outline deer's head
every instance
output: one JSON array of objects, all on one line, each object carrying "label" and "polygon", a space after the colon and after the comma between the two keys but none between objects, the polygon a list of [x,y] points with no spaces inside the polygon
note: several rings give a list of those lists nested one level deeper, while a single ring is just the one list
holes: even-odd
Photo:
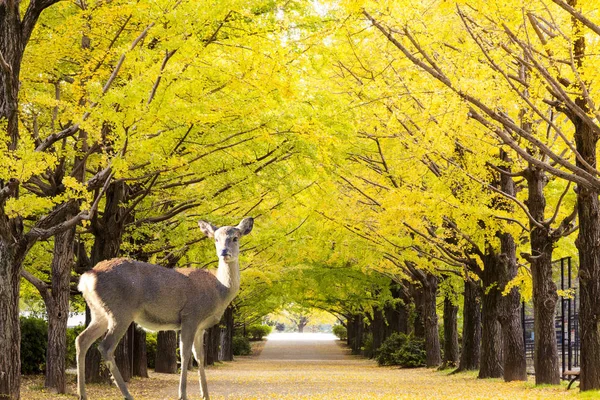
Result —
[{"label": "deer's head", "polygon": [[253,218],[249,217],[244,219],[236,226],[224,226],[219,228],[205,221],[199,221],[198,223],[201,230],[207,237],[214,239],[215,243],[216,251],[218,257],[226,262],[236,261],[239,254],[239,239],[243,236],[248,234],[252,231],[253,225]]}]

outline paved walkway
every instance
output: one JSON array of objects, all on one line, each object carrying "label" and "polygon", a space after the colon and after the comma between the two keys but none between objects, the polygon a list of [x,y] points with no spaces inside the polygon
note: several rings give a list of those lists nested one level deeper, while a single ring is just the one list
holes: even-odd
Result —
[{"label": "paved walkway", "polygon": [[[453,375],[429,369],[401,369],[393,367],[379,367],[373,361],[350,355],[341,342],[332,340],[332,336],[304,334],[278,334],[270,337],[260,356],[238,357],[235,361],[207,368],[207,381],[212,400],[283,399],[287,400],[310,399],[322,400],[345,399],[409,399],[414,400],[433,399],[437,400],[450,399],[552,399],[577,398],[578,389],[566,391],[564,387],[534,388],[532,382],[517,382],[505,383],[498,379],[488,380],[476,380],[476,373],[465,373]],[[136,400],[172,400],[177,398],[178,375],[151,373],[149,379],[134,378],[129,384],[130,391]],[[75,400],[74,376],[69,383],[70,395],[60,396],[39,390],[44,377],[38,377],[23,384],[22,398],[27,400],[66,399]],[[89,400],[112,400],[122,399],[117,388],[104,385],[87,385]],[[195,372],[188,373],[188,400],[198,400],[198,378]]]},{"label": "paved walkway", "polygon": [[335,361],[347,360],[351,359],[348,354],[349,352],[341,347],[337,341],[335,336],[331,334],[293,333],[275,333],[270,335],[268,340],[263,350],[257,360],[266,361],[312,362]]}]

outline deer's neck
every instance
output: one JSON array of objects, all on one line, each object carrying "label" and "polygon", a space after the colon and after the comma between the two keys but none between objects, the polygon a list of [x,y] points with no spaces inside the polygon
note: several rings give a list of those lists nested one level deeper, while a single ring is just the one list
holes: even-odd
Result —
[{"label": "deer's neck", "polygon": [[228,263],[220,259],[216,276],[219,281],[226,289],[227,293],[227,297],[231,300],[237,293],[240,287],[240,280],[239,263],[236,261]]}]

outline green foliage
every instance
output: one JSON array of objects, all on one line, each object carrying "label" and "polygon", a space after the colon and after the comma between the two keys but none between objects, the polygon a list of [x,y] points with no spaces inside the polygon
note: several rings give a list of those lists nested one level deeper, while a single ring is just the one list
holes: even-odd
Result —
[{"label": "green foliage", "polygon": [[146,332],[146,347],[148,367],[154,369],[155,367],[156,356],[157,348],[157,332]]},{"label": "green foliage", "polygon": [[376,358],[379,365],[398,365],[407,368],[413,368],[425,366],[426,356],[424,341],[413,337],[412,335],[406,335],[402,333],[394,333],[385,340],[377,352]]},{"label": "green foliage", "polygon": [[21,374],[34,374],[41,373],[45,370],[47,342],[48,327],[47,323],[44,319],[33,317],[20,317],[21,333]]},{"label": "green foliage", "polygon": [[341,340],[346,340],[347,338],[347,328],[342,325],[334,325],[332,329],[333,329],[334,336],[335,335]]},{"label": "green foliage", "polygon": [[252,351],[249,339],[245,337],[241,336],[234,336],[233,339],[232,348],[233,354],[237,356],[241,356],[250,355]]},{"label": "green foliage", "polygon": [[67,367],[76,367],[76,352],[75,341],[78,335],[85,329],[85,325],[78,325],[78,326],[67,328],[67,344],[66,363]]},{"label": "green foliage", "polygon": [[251,325],[251,326],[247,328],[247,334],[250,336],[252,340],[261,340],[266,336],[270,334],[272,330],[272,327],[267,325],[261,325],[255,324],[257,325]]}]

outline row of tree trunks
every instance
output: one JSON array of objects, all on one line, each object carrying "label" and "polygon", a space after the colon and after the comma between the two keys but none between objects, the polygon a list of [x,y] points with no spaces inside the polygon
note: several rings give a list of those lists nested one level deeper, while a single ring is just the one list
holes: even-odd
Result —
[{"label": "row of tree trunks", "polygon": [[362,348],[364,343],[364,336],[365,328],[364,319],[361,314],[353,314],[348,320],[347,324],[348,344],[352,350],[352,354],[360,354]]}]

